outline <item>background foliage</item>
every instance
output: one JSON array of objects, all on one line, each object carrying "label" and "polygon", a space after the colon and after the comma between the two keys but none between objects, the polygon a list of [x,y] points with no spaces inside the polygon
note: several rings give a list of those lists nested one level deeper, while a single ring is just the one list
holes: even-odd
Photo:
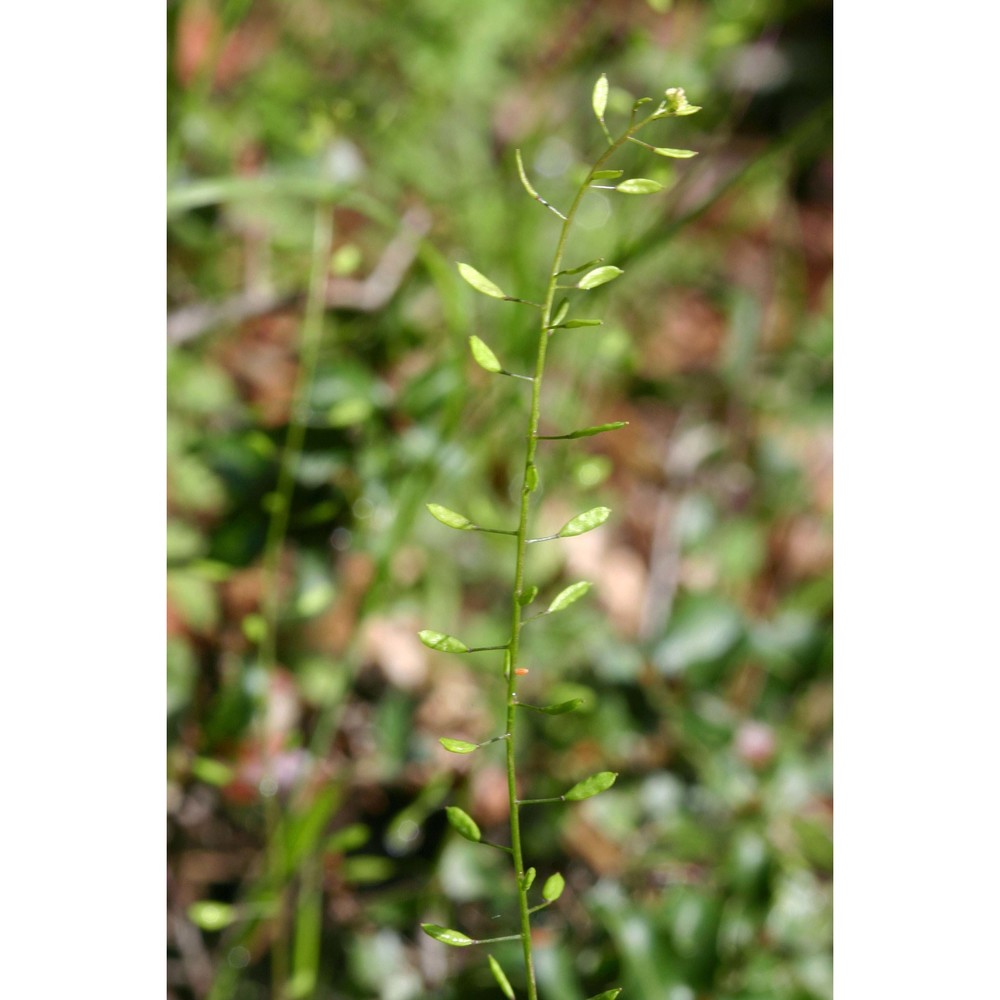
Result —
[{"label": "background foliage", "polygon": [[[473,295],[451,265],[463,259],[528,299],[542,285],[557,221],[522,193],[513,164],[519,146],[542,194],[555,201],[601,140],[588,105],[593,80],[604,71],[612,82],[610,113],[677,85],[705,110],[657,133],[657,142],[700,150],[697,159],[642,166],[668,193],[609,205],[594,193],[575,242],[574,258],[604,255],[627,271],[597,302],[606,326],[566,332],[550,364],[545,414],[552,431],[625,418],[630,426],[612,435],[547,448],[540,523],[554,530],[575,511],[606,502],[616,516],[604,529],[530,556],[543,594],[579,577],[596,581],[590,596],[529,635],[530,679],[541,700],[584,696],[587,714],[530,720],[523,753],[538,796],[605,765],[622,773],[614,790],[569,810],[526,813],[526,850],[567,875],[567,893],[539,924],[539,977],[546,1000],[577,1000],[616,983],[643,1000],[820,1000],[831,995],[831,317],[830,4],[809,0],[445,3],[184,1],[168,5],[169,78],[168,649],[169,990],[173,997],[473,998],[499,995],[480,956],[441,947],[415,930],[424,919],[483,935],[506,932],[513,894],[506,877],[445,824],[443,806],[458,804],[501,839],[507,802],[500,759],[451,757],[435,744],[440,733],[476,740],[494,734],[500,709],[496,663],[432,655],[415,637],[424,626],[495,642],[511,570],[506,539],[455,534],[432,520],[422,505],[436,500],[489,524],[510,521],[512,468],[521,461],[522,393],[471,364],[465,338],[480,331],[516,371],[531,353],[531,318]],[[282,608],[274,663],[263,651],[264,551],[297,378],[317,204],[333,206],[332,280],[285,539],[275,570]]]}]

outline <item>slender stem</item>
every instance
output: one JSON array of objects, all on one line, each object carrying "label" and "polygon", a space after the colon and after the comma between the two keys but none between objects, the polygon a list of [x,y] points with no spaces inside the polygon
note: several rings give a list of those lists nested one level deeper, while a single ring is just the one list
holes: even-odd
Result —
[{"label": "slender stem", "polygon": [[[289,518],[295,474],[304,444],[310,388],[314,380],[322,335],[326,277],[333,236],[332,210],[328,204],[320,201],[315,210],[312,268],[302,333],[300,362],[289,425],[280,461],[278,477],[265,544],[262,610],[265,623],[264,634],[260,644],[260,661],[269,678],[277,666],[277,633],[280,604],[278,567]],[[283,884],[284,854],[281,811],[265,719],[266,702],[258,706],[258,723],[265,783],[265,826],[269,875],[273,881],[278,903],[271,954],[272,998],[283,1000],[288,977],[288,943],[287,926],[289,911],[288,887]]]},{"label": "slender stem", "polygon": [[519,600],[523,592],[526,548],[529,541],[543,540],[528,538],[528,526],[532,476],[540,420],[541,394],[552,313],[559,275],[570,230],[578,208],[593,179],[593,175],[613,153],[623,145],[631,135],[652,119],[648,118],[637,125],[633,124],[619,139],[613,140],[601,121],[609,146],[593,165],[578,190],[562,224],[552,264],[541,318],[521,488],[509,650],[507,665],[507,715],[506,730],[510,737],[507,742],[506,753],[512,853],[517,885],[523,951],[527,978],[528,1000],[539,1000],[533,961],[529,904],[523,881],[525,870],[521,840],[519,808],[516,783],[515,738],[517,698],[516,685],[522,610]]}]

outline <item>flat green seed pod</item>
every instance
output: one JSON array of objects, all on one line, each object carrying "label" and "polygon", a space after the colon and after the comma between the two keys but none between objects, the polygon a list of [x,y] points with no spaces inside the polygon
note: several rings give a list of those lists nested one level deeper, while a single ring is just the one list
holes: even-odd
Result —
[{"label": "flat green seed pod", "polygon": [[505,997],[509,1000],[515,1000],[515,995],[513,989],[502,968],[492,955],[488,955],[488,960],[492,973]]},{"label": "flat green seed pod", "polygon": [[558,537],[570,537],[582,534],[600,526],[607,520],[611,513],[610,507],[597,507],[578,515],[569,521],[558,533]]},{"label": "flat green seed pod", "polygon": [[563,797],[566,801],[580,801],[598,794],[610,788],[616,781],[617,773],[606,771],[597,773],[573,786]]},{"label": "flat green seed pod", "polygon": [[592,586],[591,582],[581,581],[567,587],[554,598],[547,609],[547,613],[554,613],[562,610],[574,603],[586,594]]},{"label": "flat green seed pod", "polygon": [[582,290],[589,290],[604,284],[613,280],[623,273],[623,270],[613,265],[604,265],[589,272],[582,278],[578,281],[576,287]]},{"label": "flat green seed pod", "polygon": [[476,525],[467,518],[462,515],[443,506],[438,504],[430,503],[426,505],[427,509],[435,519],[449,527],[459,530],[476,530]]},{"label": "flat green seed pod", "polygon": [[651,194],[662,190],[663,185],[653,180],[646,178],[633,178],[623,182],[615,188],[619,193],[638,195]]},{"label": "flat green seed pod", "polygon": [[549,902],[554,902],[561,896],[565,888],[565,881],[563,876],[559,873],[555,873],[547,879],[543,886],[542,893],[544,899]]},{"label": "flat green seed pod", "polygon": [[469,337],[470,348],[475,361],[484,369],[492,373],[499,373],[503,370],[499,360],[493,351],[478,337],[474,335]]},{"label": "flat green seed pod", "polygon": [[460,932],[433,924],[425,923],[420,925],[424,932],[436,940],[449,945],[459,947],[464,947],[477,943],[472,939]]},{"label": "flat green seed pod", "polygon": [[592,97],[592,104],[595,115],[599,121],[603,121],[607,105],[609,89],[609,83],[606,74],[602,74],[595,84]]},{"label": "flat green seed pod", "polygon": [[445,809],[450,824],[458,833],[466,839],[473,842],[480,842],[482,838],[480,829],[473,819],[463,810],[455,806],[450,806]]},{"label": "flat green seed pod", "polygon": [[458,262],[457,266],[462,278],[475,289],[483,294],[500,299],[507,298],[506,294],[494,283],[468,264]]},{"label": "flat green seed pod", "polygon": [[628,421],[616,421],[605,424],[585,428],[572,432],[567,436],[570,438],[578,438],[591,436],[608,431],[619,429],[627,425]]},{"label": "flat green seed pod", "polygon": [[652,147],[653,152],[661,156],[672,158],[684,159],[691,158],[698,155],[697,151],[670,148],[666,147]]},{"label": "flat green seed pod", "polygon": [[442,652],[459,653],[467,652],[469,648],[466,644],[454,636],[430,630],[423,630],[417,634],[421,642],[428,647]]}]

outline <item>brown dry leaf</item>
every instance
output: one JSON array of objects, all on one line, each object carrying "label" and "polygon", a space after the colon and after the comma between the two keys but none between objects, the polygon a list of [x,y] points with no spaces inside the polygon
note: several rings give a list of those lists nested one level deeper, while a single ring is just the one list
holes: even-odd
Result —
[{"label": "brown dry leaf", "polygon": [[506,770],[496,765],[488,765],[474,769],[470,777],[473,813],[479,822],[487,826],[506,822],[509,812],[509,802]]},{"label": "brown dry leaf", "polygon": [[363,628],[362,639],[362,650],[366,660],[376,665],[391,684],[403,690],[412,691],[421,687],[426,683],[428,672],[428,653],[417,637],[419,621],[408,616],[398,617],[379,616],[368,619]]},{"label": "brown dry leaf", "polygon": [[[489,731],[493,723],[492,714],[483,708],[482,693],[472,677],[464,667],[447,664],[443,658],[436,663],[431,675],[433,684],[430,690],[415,712],[415,722],[435,739],[441,736],[477,741],[492,735]],[[453,762],[460,758],[442,751]]]},{"label": "brown dry leaf", "polygon": [[207,67],[221,42],[214,69],[213,85],[224,87],[232,84],[261,64],[274,47],[277,37],[277,24],[270,19],[254,17],[252,13],[225,38],[221,41],[222,25],[219,17],[209,4],[202,2],[190,2],[183,5],[178,19],[175,49],[175,69],[179,79],[185,87],[190,86]]},{"label": "brown dry leaf", "polygon": [[625,856],[621,846],[613,841],[588,821],[582,814],[582,810],[575,810],[564,826],[562,837],[562,843],[567,853],[582,858],[594,872],[601,876],[619,876],[624,873],[626,866]]},{"label": "brown dry leaf", "polygon": [[616,546],[608,552],[604,559],[601,574],[597,581],[597,594],[620,635],[627,638],[635,637],[639,630],[648,582],[648,575],[644,561],[635,551],[624,546]]},{"label": "brown dry leaf", "polygon": [[261,423],[267,427],[283,426],[289,420],[298,370],[296,350],[300,319],[292,314],[273,314],[247,323],[236,337],[226,339],[218,349],[217,360],[234,376],[247,400],[258,409]]},{"label": "brown dry leaf", "polygon": [[801,206],[799,212],[799,222],[801,233],[801,247],[807,270],[807,295],[808,309],[822,313],[826,308],[825,299],[833,265],[833,213],[831,205],[812,203]]},{"label": "brown dry leaf", "polygon": [[806,515],[792,519],[784,535],[784,544],[779,551],[783,569],[792,580],[806,580],[821,575],[830,569],[833,557],[833,541],[828,527],[817,517]]},{"label": "brown dry leaf", "polygon": [[676,291],[666,303],[659,330],[655,336],[648,338],[643,346],[642,368],[646,376],[655,379],[664,379],[681,372],[702,370],[715,365],[726,330],[726,317],[697,290]]},{"label": "brown dry leaf", "polygon": [[327,610],[309,622],[305,630],[308,642],[314,647],[334,654],[341,653],[348,648],[358,631],[358,618],[361,602],[373,580],[376,571],[374,558],[369,554],[361,552],[350,552],[339,556],[335,567],[331,567],[331,574],[335,575],[339,587],[335,601]]},{"label": "brown dry leaf", "polygon": [[259,611],[262,602],[264,575],[262,567],[252,567],[235,570],[226,581],[221,584],[221,595],[227,619],[239,621],[247,615]]}]

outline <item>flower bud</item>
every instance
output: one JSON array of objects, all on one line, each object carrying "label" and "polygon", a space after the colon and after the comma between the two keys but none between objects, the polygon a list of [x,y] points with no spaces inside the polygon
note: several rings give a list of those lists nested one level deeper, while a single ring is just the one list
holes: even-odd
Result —
[{"label": "flower bud", "polygon": [[683,88],[670,88],[665,91],[666,103],[666,110],[671,114],[677,114],[689,105],[685,92]]}]

